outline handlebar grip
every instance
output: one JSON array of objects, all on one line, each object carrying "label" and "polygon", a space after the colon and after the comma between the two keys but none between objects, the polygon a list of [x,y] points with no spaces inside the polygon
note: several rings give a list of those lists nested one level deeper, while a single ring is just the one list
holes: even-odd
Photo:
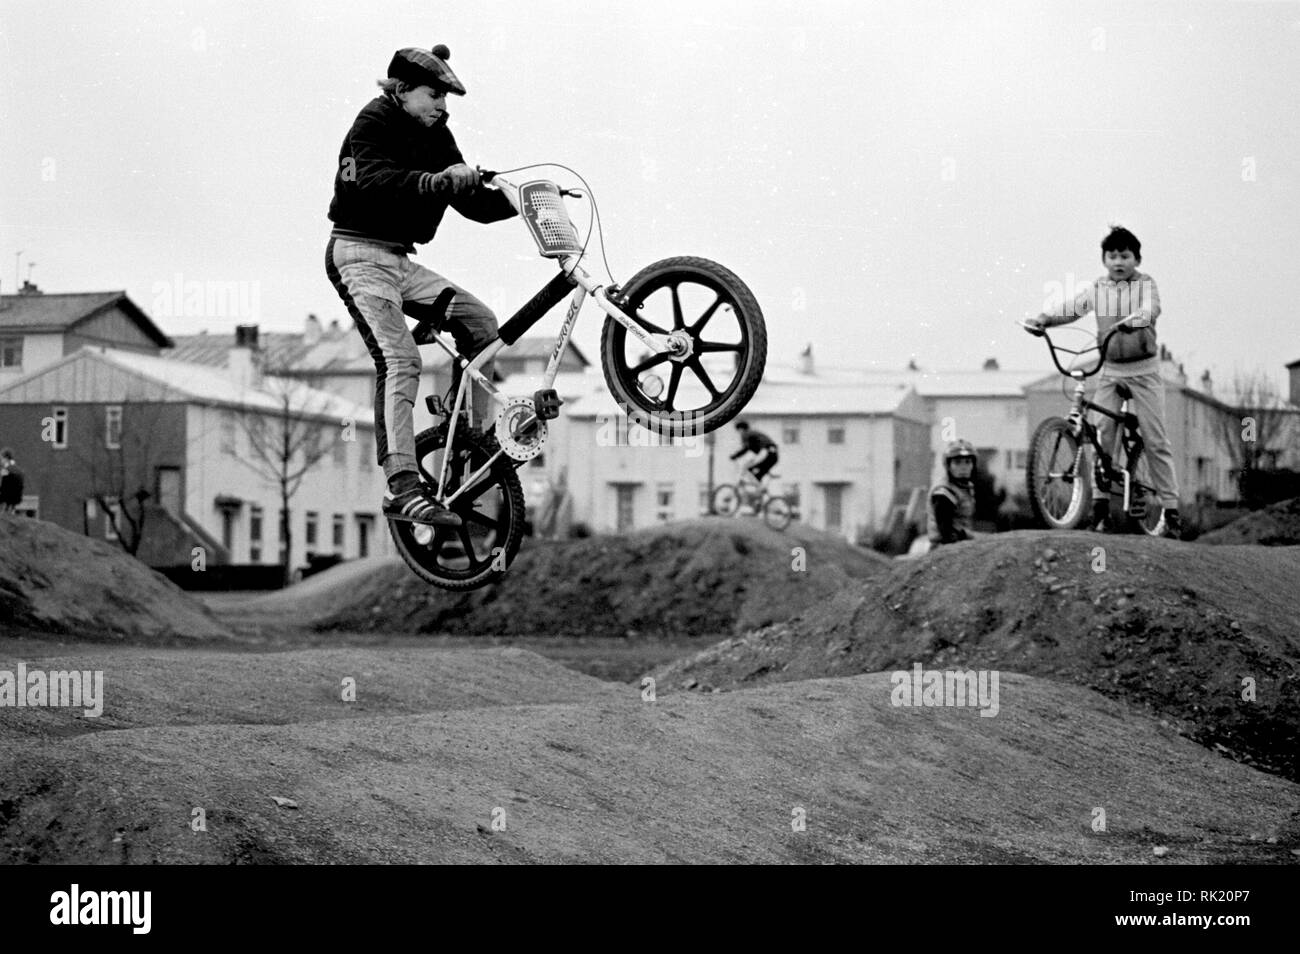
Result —
[{"label": "handlebar grip", "polygon": [[485,170],[480,167],[477,167],[480,179],[485,185],[489,183],[496,177],[497,172],[490,170]]}]

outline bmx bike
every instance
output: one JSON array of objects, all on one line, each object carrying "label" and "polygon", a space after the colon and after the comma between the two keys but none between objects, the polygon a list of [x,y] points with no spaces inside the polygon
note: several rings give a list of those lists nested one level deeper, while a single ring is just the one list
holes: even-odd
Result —
[{"label": "bmx bike", "polygon": [[[1110,341],[1133,316],[1118,322],[1098,345],[1076,351],[1054,343],[1046,331],[1020,321],[1021,326],[1044,338],[1059,372],[1075,381],[1066,418],[1050,417],[1039,424],[1030,441],[1026,476],[1031,507],[1038,522],[1049,529],[1076,529],[1087,519],[1092,479],[1109,495],[1111,512],[1124,531],[1159,536],[1164,530],[1162,506],[1151,479],[1137,415],[1128,410],[1132,392],[1121,380],[1115,387],[1121,400],[1118,412],[1099,406],[1085,397],[1085,380],[1101,371]],[[1089,410],[1118,422],[1111,447],[1102,447],[1096,425],[1085,415]],[[1096,349],[1098,353],[1097,365],[1091,369],[1063,367],[1057,352],[1080,356]],[[1087,466],[1087,451],[1092,454],[1092,467]]]},{"label": "bmx bike", "polygon": [[793,506],[787,497],[771,494],[768,480],[778,475],[768,474],[761,482],[745,467],[739,471],[736,483],[719,485],[714,491],[711,502],[714,513],[723,516],[737,516],[743,507],[749,507],[755,516],[761,514],[768,527],[780,531],[784,530],[793,517]]},{"label": "bmx bike", "polygon": [[[541,453],[547,442],[547,422],[558,417],[562,401],[553,387],[560,363],[584,301],[589,295],[605,316],[600,352],[605,383],[629,420],[664,437],[686,437],[710,432],[726,424],[746,406],[762,379],[766,357],[766,328],[761,308],[747,285],[725,266],[701,257],[671,257],[646,266],[623,285],[599,281],[585,267],[592,223],[599,229],[599,209],[591,198],[591,221],[582,243],[565,204],[565,197],[586,198],[591,195],[541,178],[516,183],[501,173],[481,171],[482,188],[500,189],[517,211],[543,256],[557,261],[559,272],[499,328],[498,336],[468,360],[441,334],[454,290],[444,291],[435,302],[407,302],[403,311],[418,321],[411,331],[417,345],[442,347],[460,374],[453,394],[425,398],[430,411],[445,420],[415,435],[417,468],[439,501],[463,519],[460,528],[439,527],[389,520],[390,533],[403,560],[424,581],[447,590],[469,590],[500,581],[519,551],[525,515],[524,495],[516,469]],[[567,296],[571,300],[547,363],[541,389],[525,396],[504,396],[482,372],[482,367],[510,346]],[[487,393],[493,413],[483,427],[476,423],[469,389],[476,386]]]}]

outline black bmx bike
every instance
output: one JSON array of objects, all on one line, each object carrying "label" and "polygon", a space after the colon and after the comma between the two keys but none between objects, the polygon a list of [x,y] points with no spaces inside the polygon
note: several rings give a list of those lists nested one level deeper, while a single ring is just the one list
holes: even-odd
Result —
[{"label": "black bmx bike", "polygon": [[[1110,341],[1131,318],[1117,323],[1098,345],[1076,351],[1054,343],[1046,331],[1021,322],[1031,332],[1045,338],[1057,370],[1075,382],[1067,417],[1050,417],[1039,424],[1031,438],[1027,464],[1028,497],[1036,520],[1049,529],[1076,529],[1089,517],[1093,480],[1108,494],[1112,523],[1127,532],[1159,536],[1163,531],[1163,509],[1151,478],[1138,418],[1130,410],[1131,390],[1121,381],[1115,386],[1121,402],[1117,412],[1086,399],[1085,380],[1101,371]],[[1109,447],[1102,447],[1097,426],[1085,414],[1090,411],[1116,420],[1115,438]],[[1058,352],[1081,356],[1096,349],[1098,362],[1092,369],[1062,367]]]}]

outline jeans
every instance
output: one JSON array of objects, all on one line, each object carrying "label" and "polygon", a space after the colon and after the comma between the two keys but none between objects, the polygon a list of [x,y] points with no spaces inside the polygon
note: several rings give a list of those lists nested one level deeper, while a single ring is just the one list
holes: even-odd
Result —
[{"label": "jeans", "polygon": [[[404,303],[431,303],[448,287],[456,292],[447,309],[447,323],[460,353],[470,359],[497,336],[498,324],[494,313],[476,297],[404,255],[373,244],[331,237],[326,250],[326,273],[348,309],[376,367],[375,418],[377,460],[388,478],[399,472],[417,470],[414,436],[413,407],[418,391],[422,361],[402,309]],[[476,419],[481,422],[492,404],[480,389],[472,388]],[[490,363],[480,371],[491,378]]]}]

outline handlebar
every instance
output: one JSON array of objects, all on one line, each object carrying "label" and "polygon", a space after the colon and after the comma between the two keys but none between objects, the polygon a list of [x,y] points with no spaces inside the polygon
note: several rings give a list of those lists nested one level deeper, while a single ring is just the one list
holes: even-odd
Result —
[{"label": "handlebar", "polygon": [[[1054,363],[1062,375],[1082,380],[1092,376],[1099,372],[1104,365],[1109,344],[1112,338],[1121,331],[1125,330],[1124,326],[1138,316],[1134,314],[1117,322],[1106,335],[1099,345],[1077,351],[1054,344],[1047,332],[1046,327],[1039,328],[1024,321],[1016,322],[1036,337],[1045,337]],[[1057,357],[1057,350],[1066,352],[1077,356],[1093,350],[1099,351],[1099,360],[1095,368],[1087,372],[1077,369],[1071,371],[1064,368]]]}]

